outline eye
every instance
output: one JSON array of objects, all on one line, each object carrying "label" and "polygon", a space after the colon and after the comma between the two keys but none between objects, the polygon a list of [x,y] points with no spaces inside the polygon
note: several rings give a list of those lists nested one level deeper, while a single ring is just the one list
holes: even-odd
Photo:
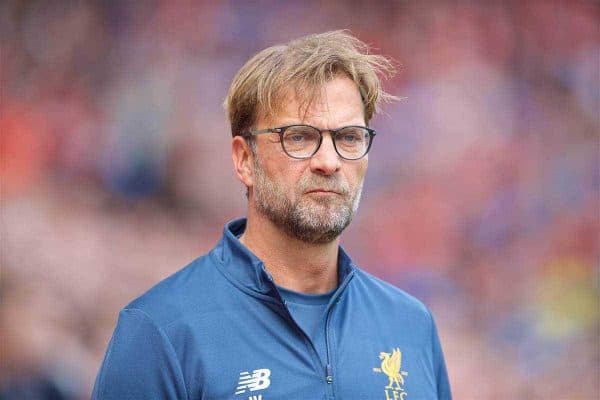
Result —
[{"label": "eye", "polygon": [[289,128],[285,131],[284,140],[287,143],[297,145],[318,140],[319,134],[317,130],[310,127],[304,126],[294,126]]},{"label": "eye", "polygon": [[339,132],[336,138],[337,141],[346,145],[356,144],[363,141],[367,135],[367,131],[363,129],[351,127],[352,128],[346,128]]},{"label": "eye", "polygon": [[292,142],[296,142],[296,143],[304,141],[306,139],[306,135],[302,133],[294,133],[292,134],[287,136],[287,140],[288,140]]}]

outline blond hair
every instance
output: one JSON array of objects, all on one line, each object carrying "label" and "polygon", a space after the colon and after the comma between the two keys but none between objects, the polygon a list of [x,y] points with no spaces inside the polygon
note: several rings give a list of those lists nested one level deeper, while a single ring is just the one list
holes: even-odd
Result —
[{"label": "blond hair", "polygon": [[274,116],[287,93],[284,89],[293,88],[301,106],[306,110],[318,94],[323,85],[342,72],[356,83],[362,98],[366,124],[379,110],[380,103],[396,99],[381,88],[380,75],[389,76],[394,72],[392,62],[385,56],[370,54],[367,45],[344,30],[339,30],[305,36],[292,41],[287,44],[270,47],[256,54],[240,69],[234,78],[224,103],[230,121],[232,136],[243,135],[255,123],[259,116],[264,117]]}]

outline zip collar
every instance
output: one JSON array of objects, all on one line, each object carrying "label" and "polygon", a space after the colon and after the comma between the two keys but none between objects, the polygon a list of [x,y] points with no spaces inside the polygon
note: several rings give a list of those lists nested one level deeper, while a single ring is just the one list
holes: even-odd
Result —
[{"label": "zip collar", "polygon": [[[223,231],[223,236],[217,245],[211,252],[211,256],[216,258],[218,267],[228,280],[242,290],[252,295],[267,296],[281,301],[281,298],[270,275],[266,269],[263,262],[239,241],[238,237],[244,232],[246,225],[246,218],[241,218],[228,222]],[[338,253],[338,287],[332,298],[337,298],[354,274],[355,266],[340,245]]]}]

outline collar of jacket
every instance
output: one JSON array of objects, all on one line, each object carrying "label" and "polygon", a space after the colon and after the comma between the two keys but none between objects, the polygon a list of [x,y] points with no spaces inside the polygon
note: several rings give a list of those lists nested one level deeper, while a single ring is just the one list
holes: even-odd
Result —
[{"label": "collar of jacket", "polygon": [[[263,262],[259,259],[240,242],[238,238],[244,231],[246,226],[246,218],[240,218],[227,223],[224,229],[222,238],[215,248],[213,254],[217,259],[217,264],[220,270],[231,283],[249,294],[261,297],[265,296],[281,300],[272,278],[266,269]],[[338,259],[338,279],[339,285],[333,297],[337,297],[353,276],[355,267],[350,258],[343,249],[339,246]]]}]

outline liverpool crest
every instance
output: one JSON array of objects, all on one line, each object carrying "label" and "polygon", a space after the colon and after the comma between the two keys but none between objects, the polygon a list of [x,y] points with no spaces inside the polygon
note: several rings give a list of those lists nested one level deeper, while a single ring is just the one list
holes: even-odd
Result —
[{"label": "liverpool crest", "polygon": [[391,353],[382,352],[378,355],[381,362],[381,368],[373,368],[374,372],[384,373],[389,379],[388,385],[384,387],[385,397],[386,400],[403,400],[406,398],[407,394],[404,388],[405,381],[404,378],[409,373],[401,370],[402,364],[402,354],[399,348],[395,348]]}]

